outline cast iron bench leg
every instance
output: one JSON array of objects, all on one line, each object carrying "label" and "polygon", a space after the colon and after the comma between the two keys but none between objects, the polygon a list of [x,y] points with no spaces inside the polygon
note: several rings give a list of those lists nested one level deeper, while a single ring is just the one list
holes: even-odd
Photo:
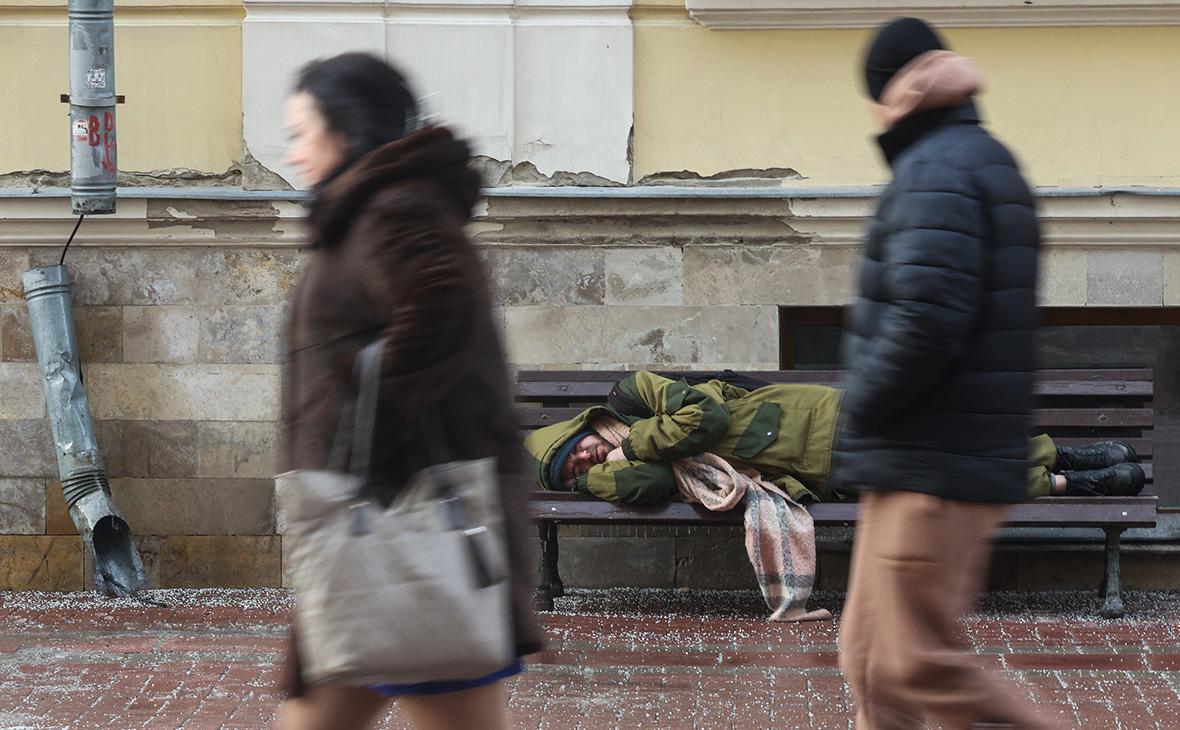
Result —
[{"label": "cast iron bench leg", "polygon": [[560,587],[560,582],[555,586],[553,580],[557,575],[557,527],[554,522],[545,520],[538,523],[538,532],[540,544],[540,556],[537,585],[534,596],[534,603],[536,610],[547,611],[552,611],[554,607],[553,598],[561,594],[556,592]]},{"label": "cast iron bench leg", "polygon": [[1117,528],[1109,527],[1104,529],[1106,534],[1105,561],[1105,571],[1100,590],[1100,596],[1105,599],[1101,613],[1104,618],[1122,618],[1125,614],[1125,608],[1121,595],[1120,546],[1120,537],[1125,528]]},{"label": "cast iron bench leg", "polygon": [[564,585],[559,572],[559,556],[560,552],[558,536],[558,523],[554,522],[548,539],[550,540],[549,551],[551,557],[549,565],[550,569],[549,583],[551,588],[552,595],[555,597],[565,597]]}]

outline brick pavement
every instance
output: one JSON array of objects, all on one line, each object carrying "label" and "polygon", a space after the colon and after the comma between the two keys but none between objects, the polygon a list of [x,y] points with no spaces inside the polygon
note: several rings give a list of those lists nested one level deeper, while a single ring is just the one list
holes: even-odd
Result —
[{"label": "brick pavement", "polygon": [[[510,682],[511,704],[519,727],[562,730],[609,728],[849,728],[847,691],[838,671],[835,624],[774,625],[763,622],[756,595],[643,591],[581,592],[560,602],[567,612],[545,616],[552,646],[524,675]],[[0,728],[195,728],[274,728],[276,662],[283,646],[290,595],[277,589],[234,591],[155,591],[152,596],[170,605],[161,608],[104,600],[90,594],[0,594]],[[1180,728],[1180,594],[1133,594],[1128,601],[1134,618],[1110,622],[1094,618],[1098,600],[1084,594],[1048,594],[1031,596],[994,596],[964,627],[982,662],[1003,672],[1071,728]],[[386,728],[406,728],[394,709],[383,723]],[[818,596],[818,604],[838,608],[838,596]]]}]

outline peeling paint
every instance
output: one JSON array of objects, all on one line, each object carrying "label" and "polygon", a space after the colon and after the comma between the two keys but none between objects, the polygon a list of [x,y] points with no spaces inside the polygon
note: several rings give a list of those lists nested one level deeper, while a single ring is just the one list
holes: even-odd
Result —
[{"label": "peeling paint", "polygon": [[532,162],[524,162],[515,164],[481,155],[473,158],[472,165],[481,175],[485,184],[490,187],[502,187],[514,185],[593,187],[622,187],[623,183],[616,182],[592,173],[559,171],[551,175],[543,175]]},{"label": "peeling paint", "polygon": [[294,190],[293,186],[280,175],[269,169],[253,156],[248,146],[243,142],[243,159],[235,164],[241,173],[241,187],[246,190]]},{"label": "peeling paint", "polygon": [[172,227],[183,227],[193,230],[209,230],[216,239],[228,239],[254,237],[264,237],[278,232],[280,217],[279,211],[272,201],[237,201],[173,200],[147,200],[146,222],[149,229],[164,229]]},{"label": "peeling paint", "polygon": [[18,171],[0,174],[0,187],[28,187],[36,190],[40,188],[57,188],[70,186],[70,172],[55,172],[43,169],[25,171]]},{"label": "peeling paint", "polygon": [[223,173],[214,173],[185,168],[175,168],[145,172],[119,173],[118,180],[118,187],[180,187],[189,186],[236,187],[240,185],[240,174],[234,165]]},{"label": "peeling paint", "polygon": [[[190,186],[213,187],[235,187],[239,185],[240,173],[232,167],[224,173],[212,173],[182,168],[141,172],[120,172],[117,177],[117,186],[123,188],[154,187],[183,187]],[[28,187],[37,190],[41,188],[68,188],[71,184],[71,173],[39,169],[26,171],[18,171],[0,174],[0,187]]]},{"label": "peeling paint", "polygon": [[[223,172],[210,172],[181,167],[147,171],[119,171],[116,184],[122,188],[163,187],[216,187],[239,188],[247,190],[293,190],[292,186],[279,175],[268,169],[255,159],[248,149],[244,148],[244,160],[236,160]],[[41,169],[0,173],[0,187],[53,188],[68,188],[71,184],[71,174],[67,171],[53,171]]]},{"label": "peeling paint", "polygon": [[628,131],[626,150],[626,160],[629,172],[628,179],[628,185],[634,184],[635,173],[634,154],[635,128],[633,123]]},{"label": "peeling paint", "polygon": [[762,181],[768,184],[776,184],[788,180],[794,181],[807,179],[793,168],[772,167],[774,168],[740,168],[722,171],[708,176],[703,176],[696,172],[688,170],[659,172],[644,177],[639,181],[639,185],[679,184],[688,181],[711,182],[722,182],[739,181],[744,185],[748,185],[752,182]]},{"label": "peeling paint", "polygon": [[197,217],[187,213],[183,211],[180,211],[175,208],[169,205],[166,209],[167,212],[174,217],[180,219],[194,219]]}]

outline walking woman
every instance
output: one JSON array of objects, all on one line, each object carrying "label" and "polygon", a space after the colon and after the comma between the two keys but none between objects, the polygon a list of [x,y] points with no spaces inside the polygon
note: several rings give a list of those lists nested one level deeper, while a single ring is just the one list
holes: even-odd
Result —
[{"label": "walking woman", "polygon": [[[294,293],[288,328],[288,358],[283,374],[283,459],[287,470],[327,470],[345,405],[357,398],[352,366],[362,348],[383,339],[377,412],[368,483],[376,502],[387,505],[411,477],[430,465],[431,438],[440,438],[450,459],[496,459],[506,539],[516,661],[486,676],[458,681],[450,677],[408,685],[328,686],[303,681],[296,625],[286,663],[282,725],[293,730],[369,727],[394,697],[417,729],[509,729],[503,680],[521,671],[519,657],[540,650],[542,635],[531,609],[531,542],[527,536],[527,494],[505,360],[491,314],[489,290],[480,259],[463,231],[478,195],[479,177],[469,166],[470,148],[444,127],[419,127],[416,100],[400,73],[383,60],[368,54],[350,53],[308,64],[301,72],[285,107],[285,124],[289,137],[288,160],[312,194],[308,219],[311,250]],[[422,428],[425,413],[438,428]]]}]

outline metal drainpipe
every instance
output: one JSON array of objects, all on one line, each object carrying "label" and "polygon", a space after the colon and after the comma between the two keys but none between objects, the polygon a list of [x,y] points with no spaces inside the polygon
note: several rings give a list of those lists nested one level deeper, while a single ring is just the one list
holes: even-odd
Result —
[{"label": "metal drainpipe", "polygon": [[[94,430],[84,386],[66,268],[61,264],[27,270],[22,277],[63,491],[70,515],[94,562],[96,588],[109,595],[125,596],[146,588],[146,575],[129,527],[114,505]],[[115,124],[113,0],[69,0],[72,209],[77,214],[114,214],[117,164]]]},{"label": "metal drainpipe", "polygon": [[94,559],[96,586],[108,595],[121,596],[146,588],[146,576],[129,527],[111,500],[109,485],[96,438],[83,381],[66,268],[60,265],[31,269],[22,276],[58,464],[60,480],[71,518]]},{"label": "metal drainpipe", "polygon": [[70,59],[70,108],[71,130],[72,209],[75,214],[110,214],[115,212],[117,162],[113,0],[68,0]]}]

